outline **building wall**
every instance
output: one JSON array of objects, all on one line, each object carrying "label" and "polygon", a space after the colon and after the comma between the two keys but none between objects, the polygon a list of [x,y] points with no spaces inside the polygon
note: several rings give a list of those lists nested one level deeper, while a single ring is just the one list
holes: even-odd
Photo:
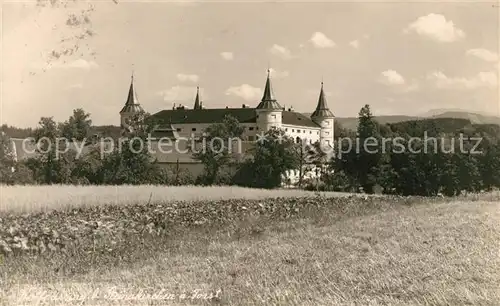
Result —
[{"label": "building wall", "polygon": [[299,137],[304,140],[305,140],[309,143],[314,143],[320,140],[320,128],[307,127],[291,125],[283,125],[282,127],[285,131],[287,135],[291,137],[295,140],[298,136]]},{"label": "building wall", "polygon": [[[186,138],[190,138],[194,136],[201,136],[206,129],[214,123],[200,123],[198,124],[176,124],[172,125],[174,129],[176,129],[179,136]],[[240,125],[245,129],[242,136],[243,140],[251,140],[255,139],[256,134],[259,133],[259,129],[256,123],[241,123]]]},{"label": "building wall", "polygon": [[323,119],[320,123],[321,127],[321,131],[320,133],[322,141],[324,145],[329,145],[333,146],[334,142],[334,120],[335,119],[332,118],[328,119]]},{"label": "building wall", "polygon": [[257,114],[257,126],[258,126],[260,130],[265,132],[269,130],[273,127],[280,128],[282,127],[282,111],[280,110],[273,111],[265,110],[256,110]]}]

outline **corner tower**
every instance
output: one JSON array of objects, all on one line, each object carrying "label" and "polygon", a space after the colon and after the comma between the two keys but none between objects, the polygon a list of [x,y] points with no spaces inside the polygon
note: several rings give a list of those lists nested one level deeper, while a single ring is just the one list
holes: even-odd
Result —
[{"label": "corner tower", "polygon": [[311,116],[311,120],[321,126],[320,137],[320,142],[322,146],[328,146],[333,147],[334,143],[334,116],[328,107],[326,99],[323,88],[323,82],[321,82],[321,88],[319,96],[318,103],[315,110]]},{"label": "corner tower", "polygon": [[122,128],[127,127],[129,118],[138,113],[144,112],[143,109],[139,103],[136,92],[135,93],[134,86],[134,75],[132,74],[131,78],[131,82],[126,102],[123,108],[121,109],[120,114],[120,120],[121,126]]},{"label": "corner tower", "polygon": [[277,101],[274,94],[270,78],[270,70],[268,70],[268,73],[265,87],[263,96],[261,101],[256,108],[257,122],[257,126],[261,132],[266,132],[274,127],[281,128],[282,122],[282,115],[283,109]]}]

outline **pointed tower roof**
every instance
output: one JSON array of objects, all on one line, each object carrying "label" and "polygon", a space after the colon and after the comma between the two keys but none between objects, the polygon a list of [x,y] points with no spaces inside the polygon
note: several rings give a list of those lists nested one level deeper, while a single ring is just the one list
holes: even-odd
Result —
[{"label": "pointed tower roof", "polygon": [[263,96],[261,101],[257,107],[257,109],[279,109],[281,110],[282,108],[275,98],[270,78],[270,71],[268,68],[268,73],[265,87]]},{"label": "pointed tower roof", "polygon": [[195,101],[193,110],[194,109],[201,109],[201,104],[199,92],[199,87],[197,87],[197,91]]},{"label": "pointed tower roof", "polygon": [[327,105],[326,99],[323,88],[323,82],[321,82],[321,88],[317,106],[314,112],[312,113],[311,118],[317,117],[328,118],[333,118],[334,116],[333,114],[330,110]]},{"label": "pointed tower roof", "polygon": [[139,112],[143,111],[142,107],[141,107],[137,97],[137,95],[134,88],[134,76],[132,73],[131,79],[131,83],[130,85],[126,103],[120,112],[120,113],[131,112]]}]

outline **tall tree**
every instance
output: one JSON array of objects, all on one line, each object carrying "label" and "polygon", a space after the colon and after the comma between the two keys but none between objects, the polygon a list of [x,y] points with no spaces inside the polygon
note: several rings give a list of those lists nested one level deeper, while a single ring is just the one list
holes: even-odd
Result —
[{"label": "tall tree", "polygon": [[207,127],[203,136],[197,140],[195,147],[190,148],[194,158],[202,163],[204,167],[204,171],[200,179],[200,183],[210,185],[215,183],[219,178],[222,169],[233,164],[235,155],[233,151],[235,142],[240,141],[244,130],[237,119],[229,115],[224,118],[222,122],[213,124]]},{"label": "tall tree", "polygon": [[284,177],[287,171],[298,169],[300,165],[300,157],[297,153],[296,144],[292,138],[288,137],[282,129],[272,129],[265,133],[263,137],[257,140],[256,144],[252,152],[253,156],[242,165],[239,170],[235,180],[237,184],[251,187],[272,189],[281,186]]},{"label": "tall tree", "polygon": [[14,170],[15,162],[14,150],[12,148],[12,143],[9,137],[2,131],[0,135],[0,182],[8,184],[12,183],[13,174]]},{"label": "tall tree", "polygon": [[74,139],[78,141],[82,141],[89,136],[90,130],[91,130],[92,122],[90,118],[90,114],[85,112],[83,109],[79,108],[74,110],[73,109],[73,114],[66,122],[62,123],[60,128],[62,136],[71,141]]},{"label": "tall tree", "polygon": [[365,105],[359,112],[358,125],[358,136],[360,145],[357,160],[357,177],[365,193],[373,193],[373,187],[377,184],[377,180],[380,174],[381,167],[383,160],[383,153],[381,150],[381,144],[382,140],[379,129],[379,125],[375,120],[371,112],[369,105]]}]

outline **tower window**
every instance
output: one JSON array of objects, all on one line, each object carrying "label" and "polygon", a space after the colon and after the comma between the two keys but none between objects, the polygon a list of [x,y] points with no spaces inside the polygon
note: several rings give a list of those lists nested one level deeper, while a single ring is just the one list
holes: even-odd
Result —
[{"label": "tower window", "polygon": [[292,133],[293,132],[296,130],[292,129]]},{"label": "tower window", "polygon": [[302,131],[299,129],[297,129],[297,133],[300,133]]},{"label": "tower window", "polygon": [[312,131],[310,131],[310,134],[312,134]]},{"label": "tower window", "polygon": [[296,143],[300,143],[301,141],[300,137],[296,137]]}]

